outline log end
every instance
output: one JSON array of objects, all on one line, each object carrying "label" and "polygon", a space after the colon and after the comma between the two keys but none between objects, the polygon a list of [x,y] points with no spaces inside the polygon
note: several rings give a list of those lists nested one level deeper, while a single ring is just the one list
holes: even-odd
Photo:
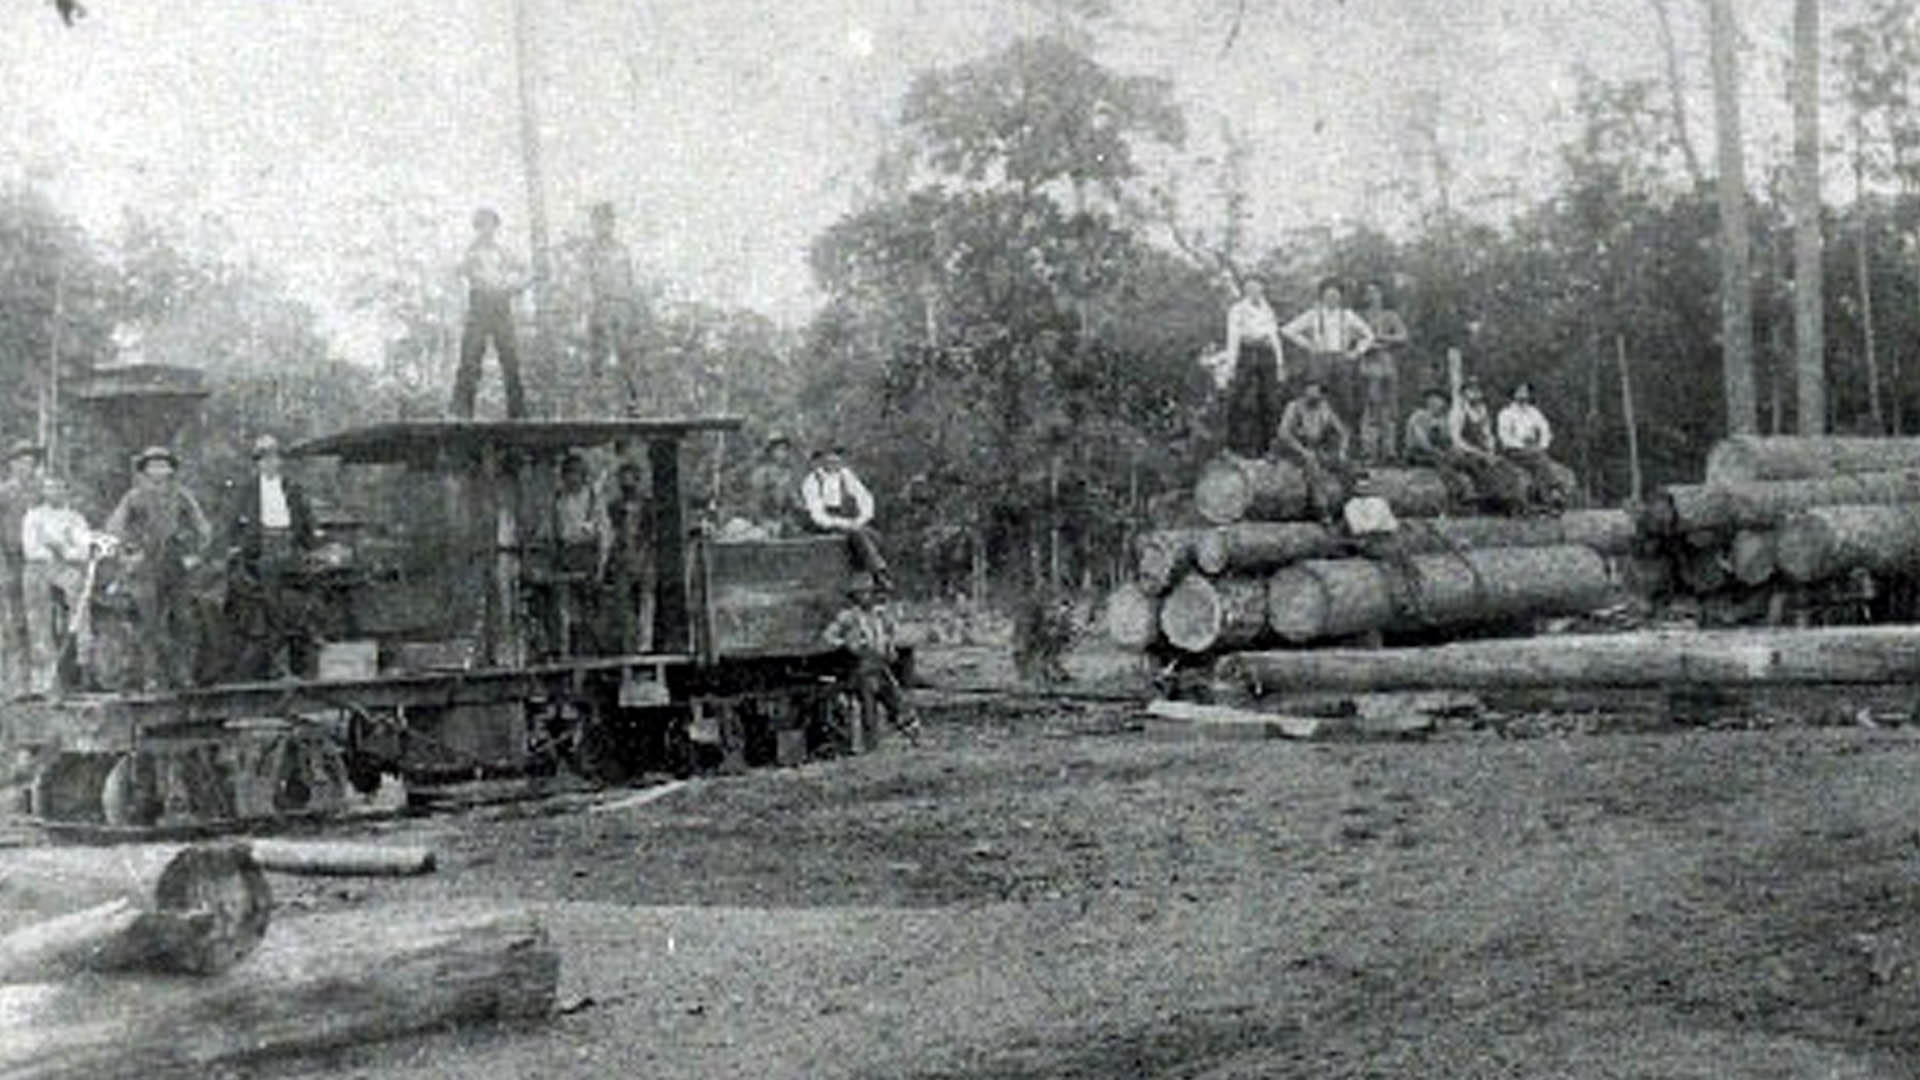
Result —
[{"label": "log end", "polygon": [[1128,649],[1145,649],[1156,641],[1159,633],[1158,604],[1140,585],[1130,583],[1121,585],[1110,593],[1106,600],[1104,618],[1107,635],[1115,644]]},{"label": "log end", "polygon": [[273,909],[272,893],[265,874],[245,844],[195,845],[180,851],[167,865],[154,886],[156,913],[168,917],[158,959],[166,969],[195,974],[212,974],[227,970],[251,954],[265,935]]},{"label": "log end", "polygon": [[1203,468],[1193,490],[1192,507],[1203,520],[1216,525],[1230,524],[1244,517],[1252,501],[1252,481],[1243,462],[1232,457],[1219,457],[1208,462]]}]

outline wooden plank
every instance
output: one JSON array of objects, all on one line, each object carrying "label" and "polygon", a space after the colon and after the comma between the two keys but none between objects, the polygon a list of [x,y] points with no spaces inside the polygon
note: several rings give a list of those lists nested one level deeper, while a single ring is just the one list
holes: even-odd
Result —
[{"label": "wooden plank", "polygon": [[272,872],[312,876],[412,876],[432,872],[436,866],[436,856],[431,848],[409,845],[403,846],[340,842],[259,839],[251,841],[249,847],[256,862],[262,869]]}]

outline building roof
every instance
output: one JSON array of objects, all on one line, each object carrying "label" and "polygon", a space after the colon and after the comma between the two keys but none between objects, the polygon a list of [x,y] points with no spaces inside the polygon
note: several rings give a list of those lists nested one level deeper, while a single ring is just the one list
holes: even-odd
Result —
[{"label": "building roof", "polygon": [[678,440],[695,433],[736,431],[743,425],[741,417],[722,415],[678,418],[568,420],[463,420],[441,419],[397,421],[365,426],[293,444],[287,452],[293,456],[335,456],[348,463],[429,465],[437,461],[475,459],[486,449],[505,449],[537,454],[556,454],[572,448],[667,439]]}]

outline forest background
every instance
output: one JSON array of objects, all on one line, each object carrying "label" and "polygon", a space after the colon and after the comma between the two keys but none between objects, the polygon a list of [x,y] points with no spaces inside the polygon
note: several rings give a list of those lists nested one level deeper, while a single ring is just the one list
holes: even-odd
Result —
[{"label": "forest background", "polygon": [[[722,512],[741,496],[755,447],[775,427],[807,446],[841,442],[881,502],[880,524],[910,592],[1023,591],[1036,581],[1096,590],[1128,575],[1130,541],[1157,495],[1184,488],[1220,440],[1201,356],[1219,346],[1235,279],[1258,271],[1284,315],[1306,305],[1319,279],[1383,280],[1414,334],[1410,372],[1428,372],[1449,346],[1496,389],[1528,377],[1594,503],[1619,504],[1635,495],[1627,422],[1632,415],[1642,486],[1696,479],[1706,447],[1727,428],[1720,339],[1720,220],[1710,164],[1680,94],[1663,82],[1579,79],[1576,135],[1560,147],[1556,184],[1497,219],[1455,203],[1462,151],[1436,107],[1404,174],[1363,180],[1403,186],[1423,210],[1410,222],[1299,230],[1270,245],[1251,242],[1247,138],[1225,121],[1207,184],[1177,181],[1158,165],[1190,135],[1167,82],[1112,69],[1098,61],[1105,6],[1086,0],[1052,31],[918,74],[860,205],[813,239],[809,263],[826,302],[805,325],[789,328],[753,311],[688,301],[666,281],[650,280],[642,405],[653,413],[740,413],[747,429],[700,450],[691,470],[696,501]],[[113,236],[89,233],[28,182],[0,190],[0,434],[43,433],[56,370],[67,387],[128,356],[201,368],[214,392],[179,440],[196,484],[209,491],[243,473],[245,443],[264,430],[290,440],[380,419],[441,415],[453,372],[463,300],[444,253],[399,242],[422,225],[394,212],[391,243],[364,252],[353,299],[393,328],[377,370],[338,357],[315,317],[271,268],[223,256],[159,214],[131,215]],[[1822,34],[1828,167],[1852,180],[1822,211],[1827,430],[1905,434],[1920,424],[1920,25],[1915,0],[1866,0],[1853,19]],[[1778,161],[1749,193],[1758,430],[1795,431],[1791,162]],[[587,376],[581,233],[555,239],[539,307],[522,319],[535,411],[555,417],[603,414],[608,389]],[[81,477],[97,512],[125,485],[125,465],[83,411],[60,410],[58,466]],[[1673,50],[1666,0],[1651,0],[1647,48]]]}]

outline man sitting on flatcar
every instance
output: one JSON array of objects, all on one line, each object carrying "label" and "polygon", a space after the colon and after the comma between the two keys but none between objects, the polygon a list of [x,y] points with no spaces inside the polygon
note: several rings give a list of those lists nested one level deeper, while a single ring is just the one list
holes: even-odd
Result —
[{"label": "man sitting on flatcar", "polygon": [[846,463],[842,446],[836,446],[814,452],[813,466],[802,482],[801,494],[810,527],[820,533],[838,533],[846,536],[856,569],[870,575],[880,590],[891,591],[893,583],[887,564],[879,549],[875,535],[870,526],[875,510],[873,497],[859,477]]}]

